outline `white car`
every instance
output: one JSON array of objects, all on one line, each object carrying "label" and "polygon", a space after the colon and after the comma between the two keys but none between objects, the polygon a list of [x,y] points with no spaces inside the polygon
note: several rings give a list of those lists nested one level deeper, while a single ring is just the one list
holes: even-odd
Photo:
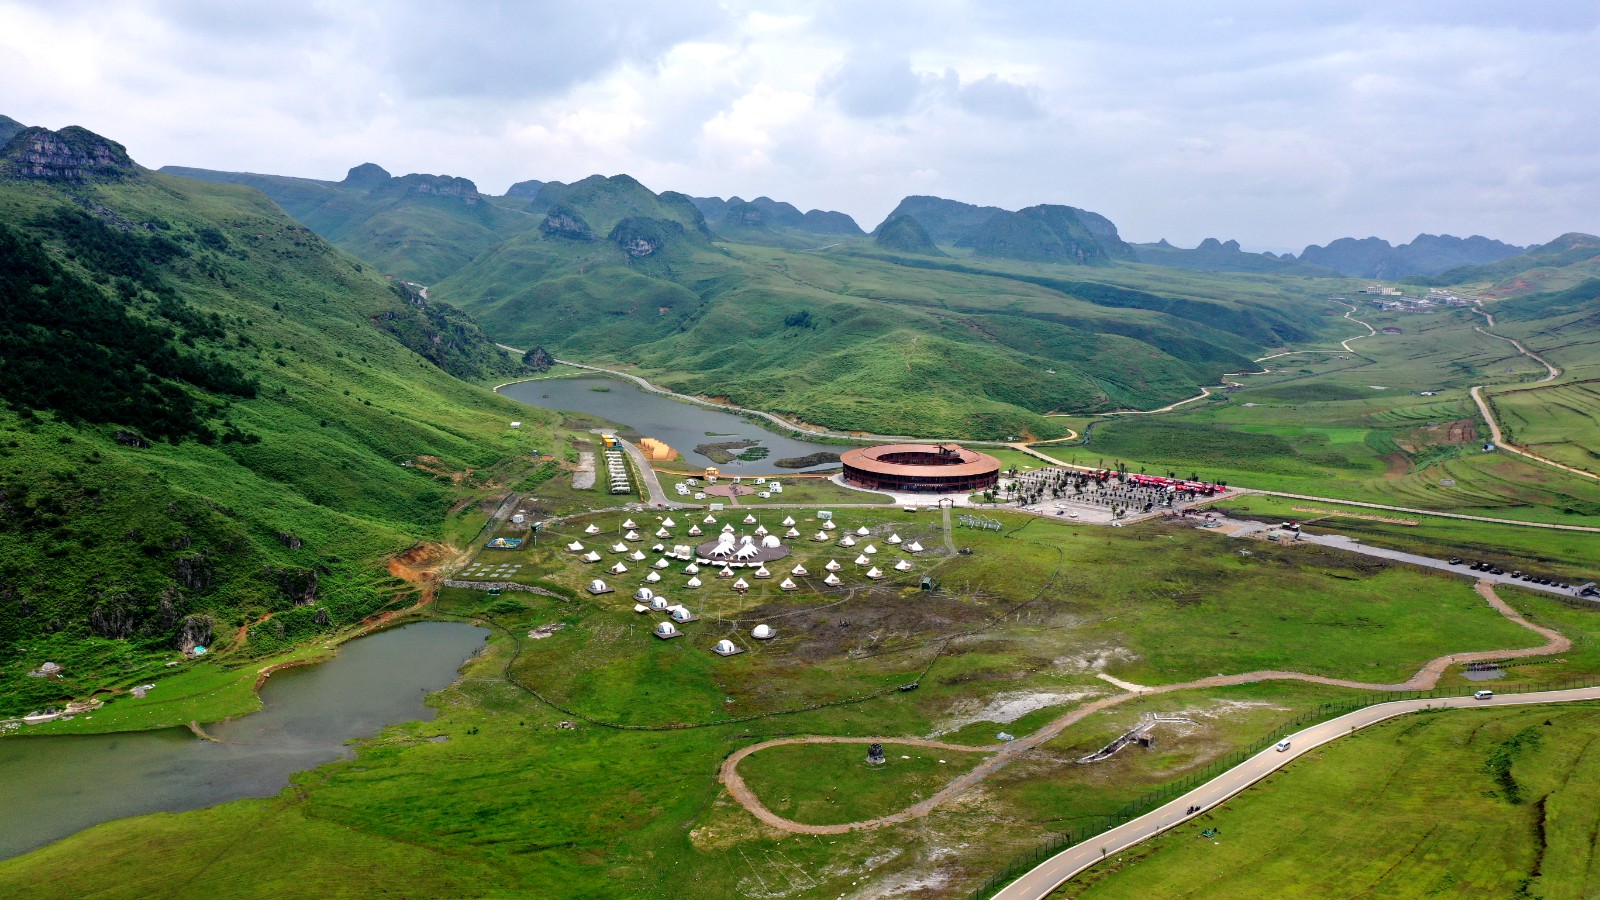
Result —
[{"label": "white car", "polygon": [[1276,746],[1276,750],[1279,752],[1285,752],[1292,746],[1288,740],[1282,740]]}]

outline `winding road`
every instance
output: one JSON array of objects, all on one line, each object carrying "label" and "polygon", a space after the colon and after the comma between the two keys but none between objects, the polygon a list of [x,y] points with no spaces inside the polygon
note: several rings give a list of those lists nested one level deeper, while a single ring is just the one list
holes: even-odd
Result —
[{"label": "winding road", "polygon": [[[732,797],[763,823],[787,832],[816,835],[837,834],[901,823],[922,817],[1063,732],[1068,727],[1092,715],[1132,700],[1158,694],[1202,688],[1224,687],[1264,681],[1293,680],[1338,687],[1387,692],[1432,690],[1449,667],[1467,663],[1535,657],[1561,653],[1571,648],[1572,642],[1557,631],[1530,623],[1496,595],[1492,582],[1479,580],[1474,588],[1495,610],[1510,621],[1545,638],[1545,643],[1534,647],[1448,654],[1429,661],[1404,683],[1376,684],[1289,671],[1269,670],[1209,677],[1187,682],[1153,686],[1092,701],[1063,714],[1031,734],[1003,744],[971,746],[911,738],[810,736],[774,739],[739,749],[725,760],[718,776]],[[865,744],[876,743],[993,754],[928,798],[895,813],[868,820],[830,825],[811,825],[781,817],[764,806],[738,772],[738,764],[752,754],[771,747],[795,744]],[[1227,772],[1216,781],[1229,778]]]}]

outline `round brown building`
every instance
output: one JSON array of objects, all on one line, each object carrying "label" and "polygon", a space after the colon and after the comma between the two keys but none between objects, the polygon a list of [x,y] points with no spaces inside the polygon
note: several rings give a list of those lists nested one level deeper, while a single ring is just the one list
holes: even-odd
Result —
[{"label": "round brown building", "polygon": [[844,480],[850,485],[877,490],[919,493],[969,493],[991,489],[997,484],[1001,465],[996,458],[953,444],[893,444],[848,450],[840,456]]}]

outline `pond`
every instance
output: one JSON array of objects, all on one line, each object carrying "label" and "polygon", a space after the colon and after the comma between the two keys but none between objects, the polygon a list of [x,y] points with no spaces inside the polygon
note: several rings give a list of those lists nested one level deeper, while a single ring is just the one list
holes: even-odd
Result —
[{"label": "pond", "polygon": [[79,736],[9,737],[0,740],[0,783],[5,785],[0,830],[0,858],[12,857],[102,822],[146,813],[194,810],[238,798],[273,796],[287,785],[290,774],[350,756],[349,741],[373,735],[390,724],[435,718],[423,698],[453,682],[462,663],[483,647],[488,629],[459,623],[425,622],[384,631],[345,644],[331,661],[279,671],[262,687],[262,711],[205,729],[221,743],[203,741],[186,729]]},{"label": "pond", "polygon": [[[733,413],[671,399],[645,390],[623,379],[598,375],[545,379],[515,383],[501,388],[500,394],[531,406],[591,414],[630,427],[642,435],[661,441],[681,453],[684,466],[695,469],[713,465],[730,474],[769,474],[835,467],[838,463],[824,463],[801,469],[787,469],[774,466],[775,460],[807,456],[822,451],[838,453],[848,446],[824,444],[782,436]],[[768,451],[766,458],[718,463],[694,450],[698,445],[751,440]]]}]

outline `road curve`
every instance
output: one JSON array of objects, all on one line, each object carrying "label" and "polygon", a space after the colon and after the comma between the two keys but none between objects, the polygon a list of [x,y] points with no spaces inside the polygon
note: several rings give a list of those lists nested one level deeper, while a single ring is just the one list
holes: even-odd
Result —
[{"label": "road curve", "polygon": [[[1569,690],[1500,695],[1484,701],[1466,697],[1406,700],[1373,705],[1312,726],[1287,737],[1288,749],[1280,752],[1270,747],[1212,780],[1146,814],[1067,849],[1040,864],[994,895],[995,900],[1042,900],[1063,883],[1102,860],[1173,827],[1229,799],[1311,750],[1365,727],[1399,716],[1428,709],[1451,708],[1477,708],[1600,700],[1600,686]],[[1189,807],[1199,807],[1200,812],[1188,813]]]},{"label": "road curve", "polygon": [[1600,480],[1600,475],[1562,463],[1534,453],[1524,448],[1506,442],[1500,428],[1493,415],[1493,411],[1482,392],[1483,386],[1472,386],[1469,392],[1490,430],[1491,440],[1495,446],[1528,459],[1554,467],[1570,473],[1593,479]]},{"label": "road curve", "polygon": [[[1157,694],[1200,688],[1219,687],[1274,680],[1295,680],[1332,686],[1385,692],[1429,690],[1436,686],[1441,675],[1454,664],[1533,657],[1565,652],[1572,642],[1557,631],[1531,624],[1496,595],[1492,582],[1480,581],[1474,587],[1490,605],[1509,620],[1546,638],[1545,643],[1536,647],[1450,654],[1429,661],[1404,683],[1376,684],[1287,671],[1270,670],[1208,677],[1189,682],[1145,687],[1142,691],[1114,695],[1084,704],[1054,719],[1034,733],[1003,744],[963,746],[907,738],[813,736],[775,739],[744,747],[725,758],[718,777],[733,798],[764,823],[790,833],[821,835],[835,834],[896,824],[922,817],[1086,717],[1129,701]],[[738,772],[738,764],[754,752],[780,745],[829,743],[862,744],[875,742],[993,753],[977,766],[948,783],[932,796],[900,811],[874,819],[830,825],[812,825],[781,817],[764,806]]]}]

